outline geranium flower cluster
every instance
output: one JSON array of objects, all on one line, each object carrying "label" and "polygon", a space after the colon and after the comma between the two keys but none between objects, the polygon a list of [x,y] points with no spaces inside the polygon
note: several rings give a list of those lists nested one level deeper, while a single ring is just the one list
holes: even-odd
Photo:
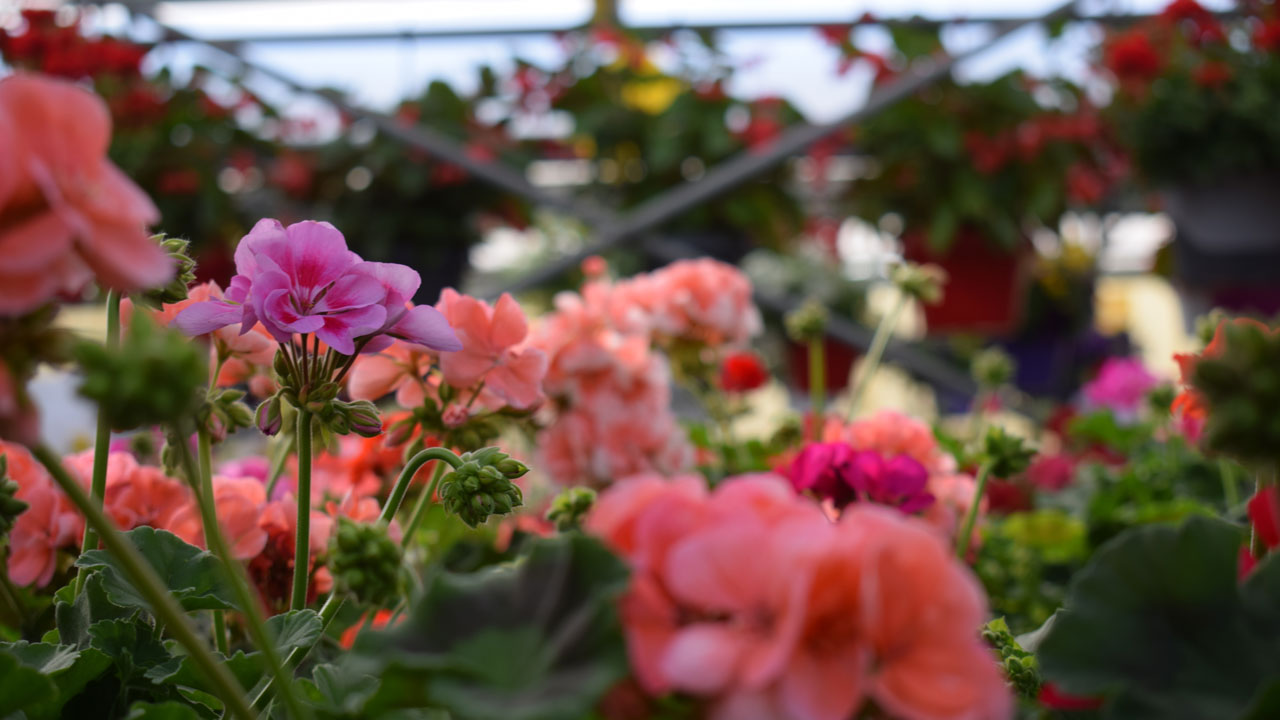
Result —
[{"label": "geranium flower cluster", "polygon": [[954,459],[940,449],[929,426],[921,421],[893,411],[885,410],[846,424],[837,418],[828,418],[819,431],[818,441],[803,448],[798,455],[784,463],[785,472],[797,491],[812,494],[838,510],[855,501],[886,505],[908,514],[920,513],[944,538],[953,538],[960,520],[973,504],[976,489],[974,477],[957,471]]},{"label": "geranium flower cluster", "polygon": [[977,633],[985,618],[984,595],[975,580],[928,525],[889,509],[869,505],[852,507],[834,524],[810,501],[796,496],[784,478],[766,474],[730,478],[709,493],[702,478],[688,475],[667,479],[649,475],[624,479],[602,493],[585,526],[628,560],[634,574],[621,608],[632,668],[642,689],[655,696],[674,690],[706,700],[713,720],[756,717],[801,720],[846,720],[871,702],[892,716],[908,720],[1006,717],[1010,709],[1009,690]]},{"label": "geranium flower cluster", "polygon": [[[267,606],[282,609],[288,598],[288,580],[294,557],[296,510],[291,478],[282,479],[280,491],[271,499],[266,495],[267,468],[264,460],[254,458],[224,464],[212,478],[214,503],[219,524],[234,557],[246,563]],[[45,587],[59,569],[60,551],[77,552],[84,529],[84,519],[25,448],[15,444],[0,442],[0,453],[8,457],[9,476],[18,484],[17,496],[31,507],[20,515],[10,535],[9,577],[16,585]],[[189,487],[157,467],[141,464],[130,452],[114,451],[108,457],[104,509],[122,531],[144,526],[170,531],[193,546],[205,547],[205,537],[199,508]],[[313,597],[332,588],[332,579],[320,560],[340,516],[366,523],[377,519],[381,507],[373,495],[381,488],[380,483],[344,484],[347,475],[333,469],[340,463],[352,464],[351,457],[332,458],[327,471],[317,468],[310,525]],[[64,465],[86,489],[90,488],[94,457],[92,450],[65,457]],[[390,531],[398,539],[398,528],[394,523]]]},{"label": "geranium flower cluster", "polygon": [[616,282],[598,276],[586,282],[580,293],[564,292],[555,297],[555,310],[544,318],[533,343],[546,352],[550,363],[543,387],[556,401],[557,412],[539,439],[543,464],[557,483],[603,485],[621,476],[652,471],[671,473],[687,467],[693,459],[691,450],[671,408],[670,372],[665,358],[654,347],[693,352],[743,344],[760,330],[760,316],[752,301],[751,283],[735,267],[706,258],[673,263],[659,270]]}]

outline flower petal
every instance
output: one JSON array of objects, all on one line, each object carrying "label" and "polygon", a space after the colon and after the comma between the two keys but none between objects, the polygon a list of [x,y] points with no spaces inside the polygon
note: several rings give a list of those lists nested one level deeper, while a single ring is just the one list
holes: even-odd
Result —
[{"label": "flower petal", "polygon": [[410,308],[388,332],[392,336],[439,351],[460,351],[464,346],[441,312],[430,306],[421,305]]},{"label": "flower petal", "polygon": [[173,321],[174,325],[183,332],[190,336],[202,335],[239,322],[243,313],[243,307],[222,300],[209,300],[209,301],[193,303],[180,311]]}]

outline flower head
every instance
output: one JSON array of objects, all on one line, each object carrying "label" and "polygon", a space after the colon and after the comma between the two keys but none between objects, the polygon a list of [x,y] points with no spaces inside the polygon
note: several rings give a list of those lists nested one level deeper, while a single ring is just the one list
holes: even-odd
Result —
[{"label": "flower head", "polygon": [[20,72],[0,80],[0,315],[27,314],[60,294],[77,292],[92,278],[107,287],[131,291],[158,287],[174,275],[173,263],[145,229],[159,218],[154,204],[105,156],[111,135],[109,112],[100,98],[69,82]]},{"label": "flower head", "polygon": [[1158,383],[1157,378],[1148,371],[1140,360],[1136,358],[1111,357],[1104,362],[1093,380],[1084,386],[1083,392],[1088,403],[1094,407],[1106,408],[1123,417],[1132,417],[1138,412],[1146,396]]},{"label": "flower head", "polygon": [[769,376],[768,372],[759,356],[749,351],[730,352],[724,359],[720,367],[719,385],[723,391],[735,393],[749,391],[760,387],[768,381]]},{"label": "flower head", "polygon": [[510,295],[504,293],[494,306],[447,288],[442,293],[437,307],[457,333],[460,344],[441,354],[440,366],[445,382],[457,388],[473,387],[483,380],[486,388],[514,408],[528,409],[541,400],[541,382],[547,371],[547,359],[544,351],[524,344],[528,334],[528,322],[522,310]]}]

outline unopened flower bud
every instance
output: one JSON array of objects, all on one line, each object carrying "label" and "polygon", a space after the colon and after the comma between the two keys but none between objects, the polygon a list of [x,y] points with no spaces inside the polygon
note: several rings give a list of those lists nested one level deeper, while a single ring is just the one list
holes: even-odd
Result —
[{"label": "unopened flower bud", "polygon": [[1008,433],[1002,428],[995,426],[989,428],[983,439],[982,453],[990,468],[990,472],[996,477],[1003,478],[1013,477],[1027,468],[1035,454],[1035,450],[1027,445],[1022,438]]},{"label": "unopened flower bud", "polygon": [[401,445],[409,441],[417,427],[417,420],[411,416],[402,419],[393,423],[388,430],[384,442],[386,446],[393,447]]},{"label": "unopened flower bud", "polygon": [[939,266],[930,264],[920,265],[908,262],[894,266],[890,272],[890,279],[904,295],[915,299],[924,304],[935,305],[941,301],[943,296],[943,286],[947,280],[946,272]]},{"label": "unopened flower bud", "polygon": [[1008,354],[996,347],[991,347],[977,353],[973,356],[970,367],[972,376],[982,390],[990,390],[1005,386],[1012,378],[1015,370],[1014,361]]},{"label": "unopened flower bud", "polygon": [[174,276],[166,285],[132,296],[144,304],[157,309],[164,305],[180,302],[188,298],[188,287],[195,282],[195,262],[188,253],[189,241],[179,238],[172,238],[159,234],[152,238],[168,256],[175,266]]},{"label": "unopened flower bud", "polygon": [[275,395],[261,402],[256,410],[255,419],[258,428],[265,436],[274,436],[279,432],[282,426],[281,400],[279,395]]},{"label": "unopened flower bud", "polygon": [[329,552],[328,567],[340,589],[355,596],[359,602],[381,604],[400,595],[402,558],[402,547],[389,536],[383,523],[361,524],[341,516]]},{"label": "unopened flower bud", "polygon": [[360,436],[369,438],[378,436],[382,434],[382,421],[377,408],[372,402],[365,400],[346,403],[346,410],[350,423],[351,430]]},{"label": "unopened flower bud", "polygon": [[16,481],[8,477],[7,471],[8,459],[7,455],[0,455],[0,541],[4,538],[13,527],[18,517],[28,508],[28,504],[16,497],[19,487]]},{"label": "unopened flower bud", "polygon": [[448,405],[444,410],[441,417],[442,421],[446,428],[454,429],[466,424],[470,416],[470,412],[465,405],[456,402]]},{"label": "unopened flower bud", "polygon": [[816,299],[810,299],[801,306],[787,315],[785,321],[788,337],[797,342],[807,342],[824,338],[828,317],[828,313],[825,306]]},{"label": "unopened flower bud", "polygon": [[494,467],[498,470],[508,479],[512,480],[517,479],[528,473],[529,469],[524,463],[509,457],[496,463]]},{"label": "unopened flower bud", "polygon": [[443,506],[470,526],[477,526],[494,514],[504,514],[521,505],[523,500],[522,490],[510,480],[527,472],[527,467],[492,446],[461,456],[462,462],[454,471],[445,475],[441,482],[440,496]]},{"label": "unopened flower bud", "polygon": [[555,524],[558,531],[565,532],[579,528],[582,520],[592,507],[596,499],[596,492],[590,488],[574,487],[566,490],[554,498],[546,515],[546,519]]}]

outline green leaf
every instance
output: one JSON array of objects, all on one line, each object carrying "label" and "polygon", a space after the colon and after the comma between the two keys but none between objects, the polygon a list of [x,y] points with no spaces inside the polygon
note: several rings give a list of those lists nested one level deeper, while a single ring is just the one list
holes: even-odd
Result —
[{"label": "green leaf", "polygon": [[534,541],[528,556],[513,564],[466,575],[439,574],[403,623],[392,630],[362,633],[356,644],[357,669],[382,680],[379,690],[363,711],[369,715],[393,707],[443,707],[455,716],[469,720],[549,720],[585,716],[606,690],[626,673],[625,651],[614,603],[626,584],[627,570],[600,542],[575,534]]},{"label": "green leaf", "polygon": [[141,702],[133,703],[125,720],[199,720],[200,716],[193,708],[178,702],[170,701],[156,704]]},{"label": "green leaf", "polygon": [[[157,684],[171,685],[212,694],[216,694],[218,689],[188,656],[181,656],[152,666],[146,673],[146,678]],[[232,656],[228,657],[215,653],[220,662],[225,665],[243,688],[253,688],[266,673],[264,658],[260,652],[247,653],[237,650]]]},{"label": "green leaf", "polygon": [[310,610],[296,610],[277,615],[266,620],[267,632],[274,638],[277,651],[283,657],[296,648],[309,648],[318,641],[323,632],[323,624],[317,612]]},{"label": "green leaf", "polygon": [[55,613],[59,642],[83,649],[89,646],[92,639],[88,630],[94,623],[104,620],[121,620],[130,618],[137,614],[138,609],[123,607],[112,602],[106,592],[104,575],[100,572],[94,572],[87,577],[80,593],[75,599],[73,603],[59,602],[55,605]]},{"label": "green leaf", "polygon": [[1261,563],[1244,585],[1238,584],[1236,566],[1242,535],[1239,528],[1219,520],[1193,516],[1180,527],[1152,526],[1130,530],[1101,548],[1088,566],[1075,577],[1064,609],[1059,611],[1037,650],[1044,677],[1071,695],[1111,695],[1103,715],[1107,718],[1181,720],[1242,717],[1256,702],[1274,702],[1268,689],[1280,676],[1280,561],[1274,555]]},{"label": "green leaf", "polygon": [[[186,610],[217,609],[236,609],[233,592],[219,560],[210,553],[185,542],[172,533],[143,526],[125,533],[153,567],[172,594]],[[105,586],[109,598],[118,605],[141,608],[150,611],[149,604],[129,581],[112,554],[104,550],[92,550],[81,555],[76,564],[81,567],[101,568],[106,580]]]},{"label": "green leaf", "polygon": [[150,623],[140,619],[127,620],[107,620],[96,623],[89,628],[91,647],[101,651],[116,664],[122,681],[127,682],[135,677],[144,675],[151,668],[171,661],[173,656],[161,641],[160,634]]},{"label": "green leaf", "polygon": [[34,669],[25,666],[13,655],[7,652],[0,652],[0,716],[5,718],[47,701],[56,695],[57,689],[52,680]]},{"label": "green leaf", "polygon": [[302,678],[296,682],[300,696],[324,718],[353,718],[362,717],[361,710],[366,702],[379,687],[378,679],[369,675],[348,671],[333,664],[324,664],[315,667],[312,679]]},{"label": "green leaf", "polygon": [[5,645],[0,649],[18,659],[24,666],[32,669],[53,680],[58,692],[45,700],[26,709],[29,720],[39,720],[59,717],[63,705],[80,693],[88,683],[101,675],[111,664],[111,660],[104,653],[92,648],[78,650],[72,646],[41,643],[30,644],[24,641]]}]

